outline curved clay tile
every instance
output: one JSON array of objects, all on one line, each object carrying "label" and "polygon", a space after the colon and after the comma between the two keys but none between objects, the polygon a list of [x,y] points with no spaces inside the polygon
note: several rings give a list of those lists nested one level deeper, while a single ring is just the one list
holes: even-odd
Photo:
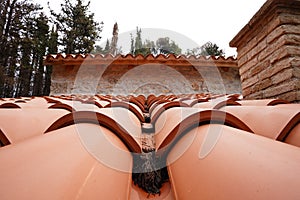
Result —
[{"label": "curved clay tile", "polygon": [[139,107],[134,104],[125,102],[118,101],[120,102],[112,102],[104,107],[104,108],[108,108],[119,107],[124,108],[129,110],[136,115],[136,116],[141,122],[145,122],[145,119],[142,112]]},{"label": "curved clay tile", "polygon": [[125,54],[127,55],[122,55],[122,58],[126,58],[133,59],[135,57],[131,54]]},{"label": "curved clay tile", "polygon": [[66,55],[65,55],[64,59],[69,59],[70,60],[74,58],[74,59],[81,58],[83,57],[79,54],[76,54],[74,57],[73,54],[68,54]]},{"label": "curved clay tile", "polygon": [[148,103],[150,102],[148,101],[152,101],[151,100],[156,98],[157,97],[153,94],[151,94],[147,96],[146,101]]},{"label": "curved clay tile", "polygon": [[25,100],[21,100],[26,102],[24,103],[17,103],[22,109],[27,108],[25,109],[30,109],[34,108],[34,109],[36,108],[45,109],[49,107],[49,104],[44,98],[39,97],[33,98],[29,100],[23,99]]},{"label": "curved clay tile", "polygon": [[[110,103],[108,101],[107,104],[103,105],[103,104],[100,103],[102,102],[94,101],[93,105],[94,103],[98,108],[102,108],[106,105]],[[105,100],[105,102],[106,102],[106,101]]]},{"label": "curved clay tile", "polygon": [[170,54],[168,55],[168,59],[174,60],[173,59],[175,60],[178,59],[178,55],[177,57],[175,54]]},{"label": "curved clay tile", "polygon": [[241,105],[233,99],[232,98],[228,98],[224,96],[217,96],[211,99],[211,100],[198,103],[193,105],[193,107],[198,108],[203,108],[208,109],[206,108],[213,109],[219,109],[225,106],[230,105]]},{"label": "curved clay tile", "polygon": [[[111,101],[105,100],[101,100],[99,101],[97,100],[95,105],[99,107],[99,108],[103,108],[111,103]],[[98,105],[99,104],[101,105]]]},{"label": "curved clay tile", "polygon": [[131,99],[134,99],[140,103],[141,105],[145,105],[146,101],[146,97],[143,95],[137,95],[139,96],[134,97],[136,96],[131,96],[130,95],[129,100]]},{"label": "curved clay tile", "polygon": [[178,54],[177,60],[180,61],[186,61],[188,58],[188,56],[183,54],[179,55]]},{"label": "curved clay tile", "polygon": [[[289,121],[281,131],[279,135],[276,139],[280,141],[286,141],[287,137],[288,138],[292,131],[298,130],[300,128],[296,129],[294,128],[298,126],[299,126],[300,122],[300,112],[297,113],[299,114],[297,114],[291,119]],[[299,135],[300,133],[300,132],[298,133]],[[294,134],[293,132],[292,135]]]},{"label": "curved clay tile", "polygon": [[260,100],[243,100],[238,102],[243,106],[272,106],[282,104],[287,104],[291,103],[285,100],[277,99],[264,99]]},{"label": "curved clay tile", "polygon": [[24,100],[17,100],[13,103],[26,103],[26,101]]},{"label": "curved clay tile", "polygon": [[[0,182],[1,188],[0,193],[1,199],[76,199],[80,200],[113,199],[129,199],[131,190],[131,174],[133,158],[131,154],[123,143],[110,131],[102,127],[91,124],[80,124],[75,126],[71,126],[58,130],[53,134],[48,134],[41,137],[36,137],[18,144],[19,145],[11,145],[1,149],[0,154],[0,164],[1,177]],[[78,130],[84,130],[87,132],[78,132]]]},{"label": "curved clay tile", "polygon": [[165,54],[158,54],[160,55],[156,55],[155,58],[157,60],[166,60],[167,58]]},{"label": "curved clay tile", "polygon": [[240,94],[231,94],[229,95],[228,95],[225,97],[234,101],[240,100],[242,97]]},{"label": "curved clay tile", "polygon": [[166,103],[172,102],[172,101],[165,99],[159,99],[161,100],[154,101],[149,105],[148,106],[149,113],[151,114],[155,108],[159,105]]},{"label": "curved clay tile", "polygon": [[5,145],[10,145],[11,144],[9,140],[6,136],[2,131],[0,128],[0,147],[7,146]]},{"label": "curved clay tile", "polygon": [[66,110],[70,112],[74,112],[77,110],[75,109],[71,106],[63,103],[57,103],[48,107],[50,109],[62,109]]},{"label": "curved clay tile", "polygon": [[278,106],[226,106],[221,109],[235,116],[241,120],[251,128],[255,134],[261,135],[273,139],[277,139],[282,141],[283,139],[299,121],[299,114],[300,108],[296,109],[291,103],[291,107],[285,106],[284,107]]},{"label": "curved clay tile", "polygon": [[176,100],[183,102],[189,100],[191,100],[191,98],[187,96],[183,96],[185,97],[178,95],[178,99]]},{"label": "curved clay tile", "polygon": [[123,126],[121,126],[119,122],[109,116],[102,113],[93,112],[89,111],[80,111],[76,112],[70,113],[62,117],[53,123],[44,133],[48,133],[74,124],[85,123],[89,123],[98,124],[107,128],[117,135],[132,152],[141,153],[141,149],[140,145],[127,129]]},{"label": "curved clay tile", "polygon": [[178,107],[188,107],[190,106],[185,103],[177,101],[171,101],[173,102],[169,102],[160,104],[150,113],[151,121],[152,124],[156,123],[156,121],[162,113],[171,108]]},{"label": "curved clay tile", "polygon": [[139,95],[135,98],[140,99],[142,99],[142,102],[145,102],[146,101],[146,97],[143,95]]},{"label": "curved clay tile", "polygon": [[49,103],[58,103],[61,102],[55,99],[50,97],[44,96],[43,98]]},{"label": "curved clay tile", "polygon": [[145,109],[144,104],[140,103],[142,102],[140,101],[135,98],[130,98],[129,101],[129,103],[132,103],[139,107],[139,109],[143,112],[145,112]]},{"label": "curved clay tile", "polygon": [[222,101],[218,103],[215,105],[214,105],[213,109],[219,109],[225,106],[241,106],[241,104],[240,104],[234,100],[230,99],[228,99],[223,101]]},{"label": "curved clay tile", "polygon": [[104,58],[104,55],[102,54],[95,54],[94,57],[94,59],[98,59],[101,58],[99,59]]},{"label": "curved clay tile", "polygon": [[227,60],[236,61],[236,59],[232,56],[230,56],[225,59]]},{"label": "curved clay tile", "polygon": [[284,142],[295,146],[300,147],[300,123],[298,123],[289,133],[285,138],[283,141]]},{"label": "curved clay tile", "polygon": [[154,60],[155,58],[153,54],[149,54],[145,56],[145,59],[148,60]]},{"label": "curved clay tile", "polygon": [[145,60],[144,55],[140,54],[138,54],[134,56],[134,60],[144,60],[144,58]]},{"label": "curved clay tile", "polygon": [[154,103],[159,102],[163,102],[161,101],[168,102],[168,100],[163,97],[165,96],[160,96],[158,97],[149,98],[148,97],[147,102],[148,109],[150,109]]},{"label": "curved clay tile", "polygon": [[159,150],[163,148],[169,149],[172,145],[176,143],[177,140],[185,134],[187,130],[189,130],[194,127],[205,124],[223,124],[252,133],[253,131],[243,122],[239,119],[235,117],[235,116],[225,112],[217,110],[202,110],[196,109],[186,108],[180,112],[173,110],[173,112],[169,113],[168,112],[169,116],[163,128],[155,135],[156,143],[157,144],[156,149]]},{"label": "curved clay tile", "polygon": [[14,103],[4,103],[0,105],[0,108],[22,108],[20,106]]},{"label": "curved clay tile", "polygon": [[74,98],[69,100],[65,99],[60,101],[62,102],[58,104],[51,108],[60,108],[69,110],[70,112],[75,111],[98,111],[99,107],[101,109],[103,106],[101,102],[100,101],[96,101],[84,100],[83,98],[76,97]]},{"label": "curved clay tile", "polygon": [[192,107],[196,104],[199,103],[208,102],[208,100],[206,99],[192,99],[188,100],[182,101],[187,104],[191,107]]},{"label": "curved clay tile", "polygon": [[[167,163],[168,171],[174,192],[175,199],[193,199],[197,198],[206,199],[216,199],[220,200],[231,199],[238,199],[249,200],[254,199],[258,200],[273,199],[279,200],[284,199],[299,199],[300,171],[299,172],[300,160],[300,153],[299,149],[282,143],[275,142],[267,138],[265,138],[223,125],[210,124],[198,127],[190,131],[182,138],[178,142],[171,151],[167,158]],[[209,137],[213,138],[218,137],[212,149],[207,149],[205,145],[210,142]],[[207,150],[211,150],[205,155],[200,155]],[[219,130],[217,134],[210,130]]]},{"label": "curved clay tile", "polygon": [[35,109],[7,109],[1,110],[0,115],[0,126],[3,132],[12,144],[37,136],[41,136],[48,127],[55,121],[69,112],[65,110],[59,109]]}]

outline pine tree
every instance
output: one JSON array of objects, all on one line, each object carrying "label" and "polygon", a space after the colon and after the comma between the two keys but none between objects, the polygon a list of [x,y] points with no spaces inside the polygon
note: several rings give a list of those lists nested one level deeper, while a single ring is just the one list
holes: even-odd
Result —
[{"label": "pine tree", "polygon": [[0,54],[0,74],[1,78],[0,83],[0,97],[9,97],[18,96],[19,94],[30,95],[32,85],[33,61],[33,47],[34,49],[33,41],[34,19],[41,9],[40,7],[29,0],[2,0],[0,7],[0,43],[1,47]]},{"label": "pine tree", "polygon": [[213,56],[224,56],[225,54],[225,52],[221,49],[219,49],[218,45],[214,43],[210,42],[208,42],[206,43],[200,47],[197,47],[190,50],[189,48],[186,53],[188,55],[192,55]]},{"label": "pine tree", "polygon": [[222,56],[224,55],[224,51],[222,49],[218,49],[220,48],[215,44],[211,42],[209,42],[205,43],[201,48],[200,47],[201,51],[200,55],[207,56],[209,55],[214,56]]},{"label": "pine tree", "polygon": [[100,39],[100,35],[102,28],[103,22],[99,23],[94,20],[94,13],[89,13],[89,9],[90,1],[85,6],[82,0],[78,0],[74,3],[75,2],[69,0],[65,0],[64,4],[61,4],[61,13],[56,14],[53,10],[51,12],[54,17],[57,24],[58,31],[59,35],[59,42],[63,48],[63,52],[67,54],[89,53],[93,50],[96,40]]},{"label": "pine tree", "polygon": [[178,55],[181,54],[181,49],[174,41],[169,39],[168,37],[162,38],[157,38],[156,42],[149,40],[145,40],[147,41],[143,42],[142,37],[142,30],[137,27],[136,31],[136,35],[135,40],[132,35],[131,33],[131,46],[130,53],[135,55],[140,54],[141,54],[145,56],[149,54],[157,55],[158,54],[166,54],[164,55],[170,54],[174,54]]},{"label": "pine tree", "polygon": [[113,34],[110,48],[110,52],[112,55],[116,55],[117,54],[117,50],[118,34],[118,30],[119,32],[118,28],[118,24],[116,23],[115,22],[113,29],[113,33],[111,34]]},{"label": "pine tree", "polygon": [[109,53],[110,48],[110,44],[108,39],[107,38],[106,44],[104,49],[103,54],[105,54]]},{"label": "pine tree", "polygon": [[[58,33],[57,31],[53,26],[49,36],[48,47],[48,53],[51,54],[57,54],[58,52]],[[50,93],[51,82],[52,66],[48,66],[50,65],[46,66],[45,78],[43,91],[43,95],[49,95]]]},{"label": "pine tree", "polygon": [[35,21],[36,25],[36,29],[34,32],[34,44],[33,61],[33,65],[35,69],[33,90],[33,95],[36,96],[42,96],[43,94],[43,89],[45,85],[44,75],[45,71],[45,68],[43,64],[43,58],[46,53],[47,48],[48,44],[49,31],[48,20],[46,16],[42,13],[41,13],[37,19]]}]

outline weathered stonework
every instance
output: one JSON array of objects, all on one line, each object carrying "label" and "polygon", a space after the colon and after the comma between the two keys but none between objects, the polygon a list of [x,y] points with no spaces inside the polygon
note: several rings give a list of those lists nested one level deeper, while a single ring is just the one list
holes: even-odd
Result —
[{"label": "weathered stonework", "polygon": [[245,99],[254,99],[279,98],[296,102],[300,101],[300,78],[299,74],[300,68],[300,0],[268,0],[249,22],[237,35],[230,43],[230,46],[237,47],[238,55],[238,63],[242,84],[243,95]]},{"label": "weathered stonework", "polygon": [[94,58],[90,59],[86,58],[79,61],[77,57],[64,56],[53,57],[49,56],[45,62],[52,65],[53,69],[51,89],[51,95],[72,94],[99,94],[122,95],[130,95],[128,94],[138,95],[142,94],[146,96],[152,94],[158,95],[163,94],[175,94],[212,93],[216,94],[241,93],[241,86],[239,72],[237,66],[236,60],[231,58],[227,59],[223,58],[216,59],[198,58],[193,57],[180,59],[174,57],[161,57],[157,58],[153,57],[124,57],[108,62],[102,57]]}]

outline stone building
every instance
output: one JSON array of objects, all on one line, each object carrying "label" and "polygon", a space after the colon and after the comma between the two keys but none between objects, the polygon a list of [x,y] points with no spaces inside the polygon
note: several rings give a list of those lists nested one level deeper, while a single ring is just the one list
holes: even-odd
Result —
[{"label": "stone building", "polygon": [[240,79],[236,60],[231,57],[226,59],[223,57],[201,57],[189,56],[191,57],[170,55],[168,56],[160,55],[156,57],[152,55],[144,56],[141,55],[133,56],[129,54],[125,56],[120,55],[115,57],[110,55],[50,55],[46,57],[45,64],[53,66],[51,93],[52,95],[67,94],[86,94],[139,95],[141,94],[147,96],[151,94],[159,95],[162,94],[181,94],[204,93],[222,94],[231,93],[241,93]]},{"label": "stone building", "polygon": [[291,101],[300,101],[300,1],[296,0],[273,0],[266,2],[263,6],[254,16],[249,22],[234,38],[229,44],[233,47],[237,47],[238,55],[238,67],[239,65],[243,94],[244,98],[249,99],[279,98]]}]

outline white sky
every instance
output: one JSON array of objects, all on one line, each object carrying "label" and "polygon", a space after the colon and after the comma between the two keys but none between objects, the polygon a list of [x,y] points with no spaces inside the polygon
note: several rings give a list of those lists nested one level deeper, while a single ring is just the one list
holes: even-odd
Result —
[{"label": "white sky", "polygon": [[[168,36],[177,43],[183,50],[185,54],[185,49],[203,45],[205,42],[210,41],[217,44],[220,48],[225,50],[226,56],[236,55],[236,49],[229,47],[229,43],[234,37],[248,22],[252,17],[267,0],[210,0],[206,1],[186,0],[183,1],[159,0],[144,1],[140,0],[109,0],[105,1],[91,0],[90,10],[95,14],[95,21],[104,21],[104,28],[101,34],[102,38],[99,43],[104,46],[107,38],[111,39],[114,22],[117,22],[119,27],[119,44],[122,48],[123,52],[126,51],[130,44],[130,37],[128,31],[132,31],[135,35],[136,26],[142,28],[142,35],[143,39],[147,39],[156,40],[156,37],[164,37]],[[56,0],[49,3],[52,8],[59,9],[64,0]],[[35,0],[42,5],[46,5],[47,0]],[[88,0],[83,1],[88,2]]]}]

